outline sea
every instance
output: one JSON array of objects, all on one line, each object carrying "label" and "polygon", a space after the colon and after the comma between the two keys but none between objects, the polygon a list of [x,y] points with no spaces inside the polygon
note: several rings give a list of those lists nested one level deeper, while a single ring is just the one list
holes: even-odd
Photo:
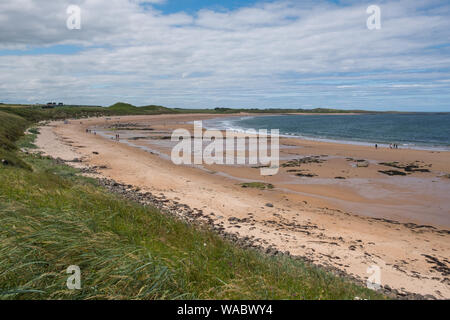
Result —
[{"label": "sea", "polygon": [[402,148],[450,151],[450,113],[378,113],[376,114],[354,114],[331,115],[324,114],[316,115],[312,114],[304,115],[286,115],[248,116],[210,119],[204,122],[204,126],[211,129],[226,129],[238,131],[266,129],[279,129],[280,135],[305,139],[333,142],[368,145],[382,145],[396,144]]}]

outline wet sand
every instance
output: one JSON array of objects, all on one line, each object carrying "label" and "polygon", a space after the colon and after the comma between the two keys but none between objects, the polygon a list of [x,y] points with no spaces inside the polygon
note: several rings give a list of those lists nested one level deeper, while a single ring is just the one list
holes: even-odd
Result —
[{"label": "wet sand", "polygon": [[[168,158],[173,143],[167,138],[175,127],[193,130],[190,122],[219,116],[215,115],[163,115],[118,117],[70,121],[69,125],[57,122],[43,128],[36,142],[44,153],[67,160],[81,159],[82,163],[73,164],[100,167],[100,175],[124,183],[140,187],[143,192],[162,193],[166,197],[205,211],[220,226],[242,237],[250,237],[264,247],[272,246],[278,250],[305,257],[319,265],[334,267],[363,280],[368,277],[367,268],[374,264],[381,267],[381,283],[400,291],[432,295],[437,298],[450,298],[449,262],[450,250],[450,208],[450,179],[444,176],[450,172],[450,153],[433,151],[376,149],[370,147],[284,138],[280,139],[282,166],[278,175],[262,178],[259,169],[246,166],[205,165],[200,168],[174,165]],[[243,188],[239,183],[258,181],[274,184],[274,189],[266,190]],[[119,122],[125,129],[128,124],[151,130],[103,130]],[[414,164],[413,168],[428,169],[409,173],[404,169],[392,167],[392,162],[401,167]],[[406,176],[389,176],[379,172],[391,170],[405,172]],[[113,141],[104,135],[121,133],[121,142]],[[312,157],[313,161],[299,164],[294,160]],[[86,128],[97,130],[98,135],[86,134]],[[369,167],[357,167],[362,160],[368,161]],[[299,177],[306,174],[312,177]]]}]

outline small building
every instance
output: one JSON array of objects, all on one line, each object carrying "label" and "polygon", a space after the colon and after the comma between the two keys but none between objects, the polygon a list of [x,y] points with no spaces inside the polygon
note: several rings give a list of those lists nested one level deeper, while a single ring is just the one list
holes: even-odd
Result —
[{"label": "small building", "polygon": [[57,105],[56,104],[55,102],[48,102],[47,104],[42,107],[45,108],[53,108]]}]

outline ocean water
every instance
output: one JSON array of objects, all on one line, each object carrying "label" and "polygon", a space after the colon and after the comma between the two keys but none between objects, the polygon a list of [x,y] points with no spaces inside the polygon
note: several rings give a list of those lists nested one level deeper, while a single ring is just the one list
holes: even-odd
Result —
[{"label": "ocean water", "polygon": [[205,126],[209,128],[241,130],[250,129],[279,129],[281,135],[294,136],[309,139],[360,144],[375,144],[384,145],[395,143],[404,148],[450,150],[450,113],[416,113],[412,114],[372,114],[350,115],[286,115],[256,116],[213,119],[205,122]]}]

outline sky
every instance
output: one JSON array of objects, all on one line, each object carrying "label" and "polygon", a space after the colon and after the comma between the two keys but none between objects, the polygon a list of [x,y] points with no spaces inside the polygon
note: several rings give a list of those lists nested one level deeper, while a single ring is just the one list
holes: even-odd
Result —
[{"label": "sky", "polygon": [[[314,0],[221,0],[0,0],[0,103],[44,103],[52,101],[70,104],[107,105],[120,101],[140,106],[154,104],[182,108],[240,107],[247,108],[323,108],[410,111],[450,111],[450,0],[398,0],[394,1]],[[370,15],[366,11],[371,4],[380,7],[381,29],[370,30],[366,23]],[[67,8],[73,4],[80,8],[80,29],[69,29]]]}]

